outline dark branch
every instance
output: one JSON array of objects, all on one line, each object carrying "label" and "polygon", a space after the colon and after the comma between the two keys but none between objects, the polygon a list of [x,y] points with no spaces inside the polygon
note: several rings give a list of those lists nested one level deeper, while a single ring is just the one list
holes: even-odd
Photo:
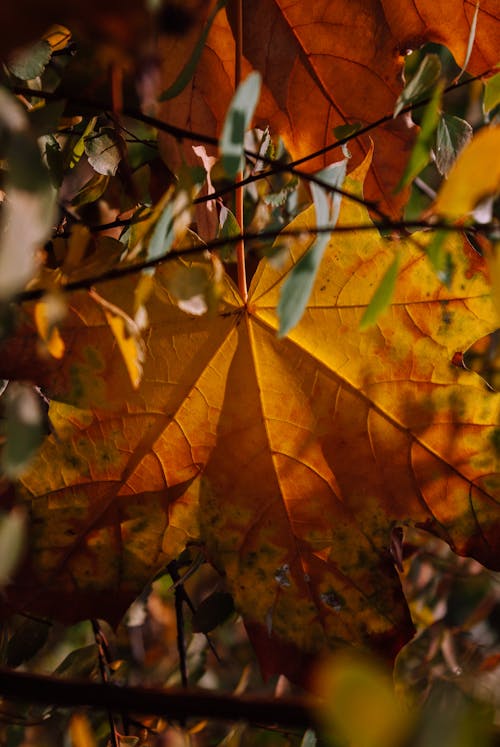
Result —
[{"label": "dark branch", "polygon": [[120,686],[100,683],[69,680],[8,670],[0,670],[0,692],[2,696],[27,702],[73,708],[84,706],[115,712],[128,712],[139,715],[157,715],[179,721],[191,718],[207,718],[215,720],[256,722],[262,725],[278,725],[304,729],[314,726],[312,711],[313,701],[300,698],[287,698],[271,699],[267,697],[249,696],[218,695],[208,691],[198,690],[164,689]]},{"label": "dark branch", "polygon": [[[403,231],[411,229],[419,229],[457,233],[464,233],[471,236],[478,235],[488,235],[499,228],[494,224],[479,224],[467,227],[443,223],[432,224],[422,221],[381,221],[371,224],[328,226],[317,226],[312,228],[271,230],[255,233],[247,232],[230,237],[218,238],[197,246],[182,247],[163,255],[144,261],[120,265],[100,275],[68,282],[59,286],[58,291],[67,293],[89,288],[96,284],[110,281],[156,267],[160,264],[182,258],[199,255],[208,250],[215,250],[242,240],[246,242],[262,242],[279,238],[296,237],[306,234],[312,235],[325,233],[340,234],[358,231]],[[18,293],[12,301],[20,303],[41,299],[48,291],[44,288],[36,288]],[[249,247],[246,253],[251,254],[258,253],[258,249]],[[406,239],[411,242],[413,236],[409,235]]]},{"label": "dark branch", "polygon": [[[394,115],[390,113],[354,132],[308,155],[289,163],[283,163],[249,150],[244,151],[246,156],[262,161],[271,167],[266,171],[260,172],[218,191],[217,193],[200,198],[198,202],[214,200],[258,180],[280,173],[286,172],[324,187],[328,191],[340,194],[346,198],[365,205],[382,219],[387,217],[378,207],[376,203],[362,198],[345,190],[326,184],[316,176],[300,170],[298,166],[342,146],[355,139],[392,120]],[[218,146],[219,142],[217,138],[175,126],[146,114],[135,108],[123,108],[123,116],[140,121],[179,140],[186,139],[211,145]],[[30,98],[36,97],[46,100],[61,100],[69,97],[57,92],[33,90],[25,87],[13,86],[11,92]],[[109,111],[109,102],[100,102],[86,98],[71,95],[71,102],[94,111]],[[493,71],[489,69],[479,75],[449,86],[444,90],[445,94],[483,77]],[[427,97],[402,109],[397,117],[425,106],[431,100]]]}]

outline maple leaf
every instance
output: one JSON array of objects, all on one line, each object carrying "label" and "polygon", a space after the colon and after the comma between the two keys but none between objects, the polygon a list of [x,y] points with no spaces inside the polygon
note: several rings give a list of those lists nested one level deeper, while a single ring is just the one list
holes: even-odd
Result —
[{"label": "maple leaf", "polygon": [[[429,41],[447,44],[460,64],[464,61],[474,10],[473,5],[463,0],[434,1],[348,0],[332,3],[316,0],[301,3],[288,0],[256,0],[243,4],[243,49],[245,70],[255,69],[261,73],[264,84],[255,122],[269,126],[273,135],[280,134],[293,157],[307,159],[302,168],[316,171],[327,164],[329,155],[310,156],[335,141],[334,129],[347,123],[369,124],[385,116],[389,119],[370,134],[375,143],[375,157],[365,190],[368,198],[377,200],[394,214],[405,201],[405,194],[394,195],[394,190],[407,163],[415,131],[402,118],[392,119],[394,104],[402,88],[403,54]],[[234,86],[234,59],[235,55],[233,5],[229,4],[215,19],[195,73],[182,93],[164,103],[161,110],[163,118],[176,125],[219,137]],[[480,5],[474,49],[468,69],[480,73],[497,64],[498,10],[492,0]],[[164,62],[162,76],[166,89],[178,78],[195,45],[208,14],[199,16],[199,28],[181,40],[164,40],[161,47]],[[363,159],[371,146],[367,138],[358,138],[348,144],[356,164]],[[162,147],[167,161],[173,168],[179,161],[178,144],[163,136]],[[194,158],[187,148],[185,157]]]},{"label": "maple leaf", "polygon": [[[276,306],[283,279],[312,242],[306,233],[291,246],[289,267],[278,272],[264,260],[254,276],[246,306],[228,277],[217,317],[195,317],[182,313],[173,300],[165,301],[172,261],[157,271],[156,282],[163,292],[148,304],[150,323],[142,383],[134,390],[127,375],[109,366],[117,348],[109,331],[90,314],[88,294],[74,294],[72,323],[61,331],[69,355],[53,365],[71,368],[79,360],[107,362],[93,371],[95,390],[115,388],[111,411],[103,406],[84,410],[53,402],[49,411],[54,430],[21,483],[26,501],[31,504],[32,532],[30,564],[8,591],[12,606],[68,620],[97,616],[116,622],[150,577],[191,542],[201,543],[208,559],[224,574],[266,674],[279,671],[299,679],[312,655],[341,643],[372,647],[392,657],[412,633],[412,624],[389,549],[395,527],[413,523],[444,538],[456,552],[472,555],[491,568],[499,568],[500,490],[499,412],[500,396],[488,390],[479,376],[452,365],[453,356],[496,326],[496,315],[483,274],[472,270],[471,260],[457,235],[447,241],[456,269],[449,289],[438,281],[421,247],[428,240],[425,233],[399,243],[400,271],[391,308],[365,333],[359,323],[378,281],[394,258],[394,247],[375,232],[354,232],[330,240],[306,313],[287,338],[278,340]],[[127,309],[134,286],[129,278],[98,289],[112,303]],[[338,225],[364,224],[370,219],[364,206],[351,202],[342,205]],[[361,196],[368,160],[349,176],[345,186]],[[291,226],[307,230],[315,225],[314,208],[309,208]],[[68,377],[54,378],[54,390]]]}]

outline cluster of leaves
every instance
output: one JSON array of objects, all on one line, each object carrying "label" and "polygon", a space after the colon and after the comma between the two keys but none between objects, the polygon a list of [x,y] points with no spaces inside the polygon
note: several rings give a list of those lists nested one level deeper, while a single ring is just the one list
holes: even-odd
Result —
[{"label": "cluster of leaves", "polygon": [[[1,73],[0,148],[2,183],[0,285],[5,442],[2,449],[4,518],[1,530],[0,581],[6,595],[3,658],[13,668],[30,659],[53,672],[134,680],[136,659],[155,682],[171,682],[173,660],[160,641],[175,629],[161,592],[166,567],[175,588],[176,627],[181,631],[187,568],[204,590],[190,626],[194,633],[209,633],[236,609],[244,623],[221,644],[231,657],[248,636],[265,677],[283,674],[304,685],[323,652],[345,646],[374,651],[391,662],[412,635],[422,599],[422,551],[412,565],[414,589],[403,593],[401,527],[421,526],[447,542],[452,549],[499,571],[500,486],[499,397],[463,364],[465,350],[498,327],[498,223],[494,200],[500,188],[498,107],[500,74],[494,74],[499,22],[491,7],[450,0],[441,18],[431,3],[364,2],[355,14],[349,2],[329,11],[319,2],[304,4],[260,0],[251,4],[221,1],[147,8],[133,2],[119,11],[107,1],[78,18],[54,1],[44,19],[60,23],[26,49],[9,40]],[[117,626],[132,602],[128,630],[157,625],[150,656],[132,634],[124,669],[108,653],[101,624],[92,625],[100,656],[91,640],[58,667],[44,659],[51,621],[105,620]],[[442,679],[453,661],[447,616],[429,611],[424,633],[397,659],[406,689],[424,664],[430,681]],[[387,676],[349,659],[333,665],[320,688],[347,698],[349,678],[368,682],[369,700]],[[416,726],[397,719],[389,706],[375,741],[335,724],[347,740],[368,744],[396,744]],[[180,632],[181,680],[193,682],[217,669],[204,661],[209,641],[186,656]],[[87,723],[75,717],[70,728],[78,747],[92,744]],[[494,653],[483,653],[473,666],[496,669]],[[496,603],[484,602],[476,618],[483,624]],[[234,672],[211,685],[236,688]],[[134,601],[159,573],[154,592]],[[131,45],[131,28],[144,28],[144,36]],[[494,598],[490,575],[480,598]],[[240,743],[244,734],[236,729],[225,740]],[[56,633],[52,642],[66,646],[71,639]],[[463,631],[469,617],[453,625]]]}]

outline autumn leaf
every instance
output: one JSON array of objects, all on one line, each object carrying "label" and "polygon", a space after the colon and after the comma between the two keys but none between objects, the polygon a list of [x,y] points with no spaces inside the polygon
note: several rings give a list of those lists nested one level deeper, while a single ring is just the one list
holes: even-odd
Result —
[{"label": "autumn leaf", "polygon": [[[393,195],[411,150],[415,129],[410,129],[402,117],[392,121],[391,113],[402,88],[401,77],[404,53],[429,41],[447,44],[460,65],[465,59],[475,5],[461,0],[434,1],[352,0],[327,4],[318,0],[303,3],[286,0],[255,0],[243,5],[243,53],[247,73],[253,68],[262,74],[263,86],[256,121],[257,125],[269,126],[273,136],[281,135],[293,158],[308,158],[301,167],[311,171],[320,170],[332,160],[330,154],[308,159],[310,155],[335,141],[334,130],[347,124],[359,123],[365,125],[387,116],[389,120],[369,134],[376,141],[373,167],[367,181],[366,194],[396,214],[405,197]],[[220,136],[228,104],[234,91],[234,30],[233,5],[229,3],[215,18],[195,73],[189,84],[178,97],[163,104],[161,114],[166,121],[214,136]],[[468,70],[479,74],[497,63],[499,18],[494,0],[480,4],[474,47]],[[179,75],[199,39],[209,8],[204,15],[200,13],[197,26],[182,40],[165,40],[160,48],[164,62],[162,76],[164,88],[168,88]],[[167,161],[174,169],[180,158],[177,143],[163,136],[162,147]],[[370,148],[367,137],[350,141],[354,162],[359,164]]]},{"label": "autumn leaf", "polygon": [[[326,250],[305,314],[286,339],[278,339],[277,301],[286,276],[314,240],[305,233],[291,246],[289,264],[279,272],[263,260],[252,282],[247,306],[227,277],[217,317],[185,315],[164,293],[176,262],[169,262],[157,271],[156,280],[163,290],[148,305],[147,353],[140,387],[134,390],[126,373],[113,367],[117,346],[82,292],[73,296],[69,324],[60,329],[70,360],[102,361],[94,381],[99,407],[83,410],[52,402],[50,412],[53,430],[21,484],[33,521],[30,564],[8,592],[14,608],[69,620],[97,616],[116,622],[146,582],[189,543],[197,543],[224,576],[266,673],[282,672],[299,679],[312,655],[343,642],[377,649],[390,658],[412,634],[412,624],[390,551],[394,526],[414,524],[443,537],[457,553],[470,554],[492,568],[499,568],[500,462],[498,427],[500,400],[477,375],[452,365],[453,357],[496,326],[496,315],[478,257],[472,260],[457,235],[447,241],[456,268],[449,288],[440,284],[424,252],[426,233],[399,244],[400,268],[391,305],[366,332],[359,325],[375,289],[394,258],[394,249],[374,231],[333,235]],[[99,293],[124,310],[134,293],[131,278],[98,287]],[[344,201],[337,225],[365,224],[370,219],[364,206]],[[368,160],[346,179],[345,186],[361,196]],[[313,229],[313,207],[297,217],[291,227]],[[106,410],[106,391],[113,392],[112,410]]]}]

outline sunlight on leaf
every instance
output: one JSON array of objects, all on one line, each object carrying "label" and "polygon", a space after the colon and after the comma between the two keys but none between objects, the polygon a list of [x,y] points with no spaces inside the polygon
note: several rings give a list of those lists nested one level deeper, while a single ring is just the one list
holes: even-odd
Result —
[{"label": "sunlight on leaf", "polygon": [[121,309],[102,298],[95,290],[91,290],[89,294],[103,309],[110,328],[117,342],[128,372],[132,385],[136,389],[139,385],[142,378],[145,353],[145,345],[141,331],[135,322]]},{"label": "sunlight on leaf", "polygon": [[394,292],[399,265],[399,255],[397,254],[384,275],[361,319],[360,324],[360,329],[364,331],[376,323],[378,318],[390,305]]},{"label": "sunlight on leaf", "polygon": [[62,358],[65,350],[65,346],[59,330],[58,326],[65,316],[67,308],[65,302],[60,296],[53,294],[48,294],[36,304],[34,312],[34,318],[41,341],[45,346],[48,353],[56,359]]}]

